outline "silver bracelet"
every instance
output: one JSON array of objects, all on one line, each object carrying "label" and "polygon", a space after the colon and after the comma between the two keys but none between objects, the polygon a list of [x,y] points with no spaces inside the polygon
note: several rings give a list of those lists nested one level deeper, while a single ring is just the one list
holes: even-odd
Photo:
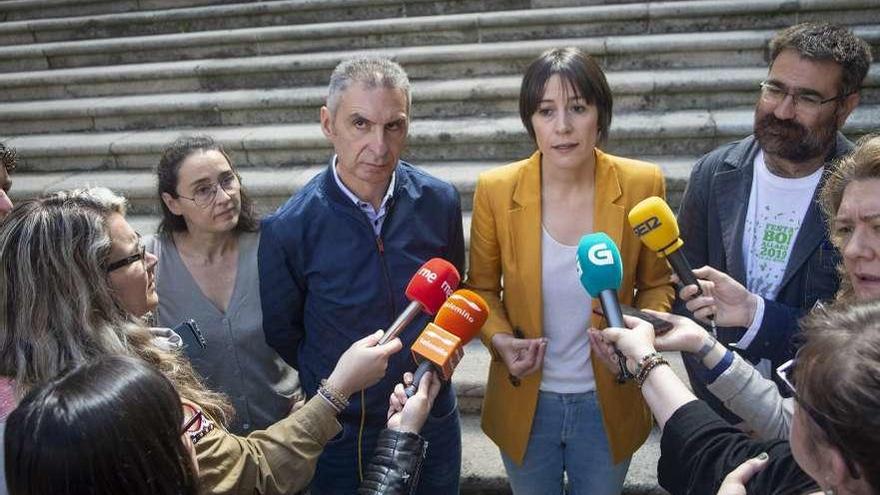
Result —
[{"label": "silver bracelet", "polygon": [[707,356],[718,342],[716,338],[710,334],[707,334],[702,346],[694,355],[701,361]]}]

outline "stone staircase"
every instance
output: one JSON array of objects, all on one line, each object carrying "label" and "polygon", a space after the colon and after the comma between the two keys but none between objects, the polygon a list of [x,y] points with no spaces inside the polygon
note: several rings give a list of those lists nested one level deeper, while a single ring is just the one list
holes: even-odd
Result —
[{"label": "stone staircase", "polygon": [[[849,25],[880,53],[880,0],[679,0],[663,2],[622,0],[281,0],[246,2],[239,0],[0,0],[0,140],[17,148],[22,160],[14,178],[13,201],[50,191],[89,184],[109,186],[130,198],[132,222],[144,233],[156,228],[155,167],[161,148],[182,133],[214,135],[229,150],[261,212],[272,211],[322,168],[331,151],[318,126],[318,112],[332,68],[342,59],[358,53],[383,54],[401,62],[413,81],[413,119],[406,159],[455,184],[462,195],[467,230],[473,190],[478,172],[528,155],[534,149],[516,114],[520,75],[526,64],[547,47],[578,46],[599,59],[616,96],[609,152],[658,162],[666,173],[670,203],[677,204],[694,160],[717,145],[750,134],[758,83],[766,74],[766,45],[775,30],[805,20],[826,20]],[[496,447],[479,432],[479,411],[489,356],[479,343],[472,343],[455,378],[463,411],[464,444],[463,489],[465,493],[509,493]],[[844,130],[852,138],[880,128],[880,66],[870,71],[860,106]],[[658,449],[656,434],[634,458],[625,493],[657,493],[655,467]]]}]

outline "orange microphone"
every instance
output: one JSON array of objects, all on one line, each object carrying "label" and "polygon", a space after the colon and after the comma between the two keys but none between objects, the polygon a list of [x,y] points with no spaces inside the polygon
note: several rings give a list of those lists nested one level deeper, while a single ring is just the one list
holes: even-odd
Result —
[{"label": "orange microphone", "polygon": [[434,371],[444,380],[449,380],[455,368],[464,354],[463,347],[477,335],[488,317],[488,306],[482,297],[469,290],[462,289],[453,293],[440,308],[433,323],[429,323],[412,346],[412,353],[415,360],[419,365],[414,375],[413,383],[404,390],[409,398],[417,392],[419,382],[427,371]]}]

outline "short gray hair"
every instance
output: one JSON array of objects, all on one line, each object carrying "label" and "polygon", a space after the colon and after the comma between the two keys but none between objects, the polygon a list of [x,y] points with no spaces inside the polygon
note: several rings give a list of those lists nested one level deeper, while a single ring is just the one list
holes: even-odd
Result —
[{"label": "short gray hair", "polygon": [[326,105],[332,115],[337,109],[342,94],[351,84],[356,82],[364,85],[369,88],[376,88],[380,86],[389,89],[400,89],[405,93],[407,101],[407,114],[409,114],[411,103],[411,92],[409,79],[403,68],[397,63],[387,58],[371,56],[361,56],[344,60],[338,64],[331,75],[330,80]]}]

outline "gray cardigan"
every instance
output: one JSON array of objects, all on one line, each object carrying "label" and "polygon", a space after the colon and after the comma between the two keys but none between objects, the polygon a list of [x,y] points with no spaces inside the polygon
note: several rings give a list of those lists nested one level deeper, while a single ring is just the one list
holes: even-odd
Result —
[{"label": "gray cardigan", "polygon": [[262,317],[257,264],[257,250],[260,237],[259,233],[240,234],[238,266],[234,288],[226,313],[221,312],[202,292],[184,264],[172,239],[163,235],[151,236],[145,239],[146,249],[159,257],[156,273],[156,281],[160,302],[157,314],[157,325],[172,328],[189,319],[195,320],[207,344],[204,349],[199,346],[194,335],[188,331],[179,332],[184,342],[184,351],[199,374],[203,377],[210,388],[227,394],[235,407],[236,415],[229,428],[232,433],[241,434],[266,428],[287,415],[291,409],[291,398],[300,391],[297,372],[290,367],[266,344],[262,328]]}]

